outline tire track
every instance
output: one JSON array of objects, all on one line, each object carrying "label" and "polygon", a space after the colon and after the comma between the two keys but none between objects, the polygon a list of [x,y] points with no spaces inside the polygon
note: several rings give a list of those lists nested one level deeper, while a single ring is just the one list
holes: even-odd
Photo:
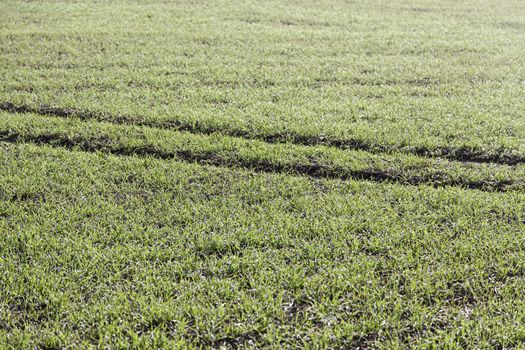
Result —
[{"label": "tire track", "polygon": [[258,140],[270,143],[289,143],[306,146],[315,146],[322,145],[342,149],[360,150],[372,153],[391,153],[392,151],[429,158],[441,158],[454,161],[477,163],[491,163],[503,165],[515,165],[525,163],[525,156],[505,154],[501,152],[490,154],[464,147],[457,148],[447,147],[430,148],[426,147],[415,147],[411,148],[401,147],[394,147],[377,144],[361,139],[340,139],[332,137],[326,137],[310,136],[292,132],[254,135],[246,130],[221,128],[202,124],[197,122],[193,123],[179,120],[166,120],[162,121],[150,120],[135,116],[119,115],[89,111],[85,111],[69,108],[62,108],[45,106],[35,107],[27,105],[16,105],[10,102],[2,102],[0,106],[0,111],[12,113],[32,113],[47,116],[67,118],[77,118],[81,120],[92,120],[117,124],[124,124],[171,130],[186,131],[191,133],[208,135],[213,134],[219,134],[251,140]]},{"label": "tire track", "polygon": [[149,156],[166,160],[174,160],[198,163],[202,165],[211,165],[220,167],[241,169],[266,173],[277,173],[293,175],[302,175],[317,179],[364,180],[375,182],[388,182],[406,185],[430,185],[436,187],[445,187],[454,186],[469,189],[474,189],[492,192],[506,192],[510,186],[517,186],[521,189],[525,184],[511,180],[477,181],[454,179],[442,173],[436,173],[425,176],[408,176],[401,172],[379,170],[381,169],[352,170],[341,167],[328,166],[315,163],[307,164],[294,164],[248,159],[237,156],[226,158],[211,152],[194,152],[186,150],[170,151],[160,150],[152,146],[130,146],[114,143],[110,137],[95,137],[91,138],[75,137],[70,137],[64,134],[57,133],[37,134],[21,134],[7,130],[0,130],[0,141],[15,144],[28,143],[79,150],[87,152],[100,152],[122,156]]}]

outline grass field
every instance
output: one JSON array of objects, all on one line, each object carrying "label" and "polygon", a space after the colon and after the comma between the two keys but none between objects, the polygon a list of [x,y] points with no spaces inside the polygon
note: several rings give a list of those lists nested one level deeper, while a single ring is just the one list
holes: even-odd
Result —
[{"label": "grass field", "polygon": [[522,0],[266,1],[183,1],[111,2],[0,1],[0,349],[150,348],[479,349],[525,348],[525,4]]}]

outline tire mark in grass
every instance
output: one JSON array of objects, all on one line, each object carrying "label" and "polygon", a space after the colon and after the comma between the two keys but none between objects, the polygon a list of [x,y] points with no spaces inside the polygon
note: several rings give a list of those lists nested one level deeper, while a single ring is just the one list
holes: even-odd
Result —
[{"label": "tire mark in grass", "polygon": [[112,139],[105,136],[88,138],[74,137],[59,133],[33,134],[21,134],[7,130],[0,130],[0,141],[11,143],[31,143],[39,145],[47,145],[69,149],[76,149],[88,152],[99,152],[127,156],[151,156],[156,158],[168,160],[170,159],[229,168],[236,168],[267,173],[282,173],[303,175],[313,178],[318,178],[348,180],[366,180],[374,182],[389,182],[407,185],[430,185],[436,187],[456,186],[468,189],[475,189],[494,192],[506,192],[510,186],[515,185],[522,186],[514,180],[477,181],[464,179],[452,179],[445,174],[437,173],[428,174],[423,176],[408,175],[398,171],[387,171],[379,169],[353,170],[343,167],[322,165],[314,161],[308,164],[295,164],[243,158],[235,155],[228,157],[221,156],[212,152],[193,152],[189,150],[182,150],[172,151],[162,150],[152,146],[131,146],[115,143]]},{"label": "tire mark in grass", "polygon": [[10,102],[2,102],[0,106],[0,111],[12,113],[32,113],[41,115],[68,118],[77,118],[81,120],[91,120],[108,122],[116,124],[125,124],[155,128],[190,132],[190,133],[207,135],[214,134],[220,134],[252,140],[258,140],[270,143],[289,143],[306,146],[313,146],[322,145],[342,149],[360,150],[372,153],[391,153],[392,151],[430,158],[441,158],[454,161],[477,163],[491,163],[503,165],[515,165],[525,163],[525,156],[506,154],[500,151],[492,154],[487,154],[482,151],[465,147],[441,147],[431,148],[423,146],[409,147],[376,144],[362,139],[340,139],[328,136],[318,136],[301,134],[294,132],[263,134],[254,134],[245,130],[225,128],[178,120],[147,120],[141,117],[124,115],[113,115],[101,112],[85,111],[69,108],[50,107],[45,105],[34,107],[27,105],[16,105]]}]

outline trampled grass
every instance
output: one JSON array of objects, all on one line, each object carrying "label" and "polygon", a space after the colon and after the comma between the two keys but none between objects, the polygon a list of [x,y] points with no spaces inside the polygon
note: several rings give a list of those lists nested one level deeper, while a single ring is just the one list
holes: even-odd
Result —
[{"label": "trampled grass", "polygon": [[524,348],[525,336],[525,6],[519,1],[335,1],[203,2],[103,2],[0,2],[0,348]]}]

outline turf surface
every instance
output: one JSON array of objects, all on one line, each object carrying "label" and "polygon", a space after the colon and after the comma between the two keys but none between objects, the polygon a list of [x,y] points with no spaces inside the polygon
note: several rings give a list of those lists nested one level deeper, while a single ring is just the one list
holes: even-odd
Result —
[{"label": "turf surface", "polygon": [[2,1],[0,10],[0,348],[391,348],[524,348],[525,335],[525,5],[520,1],[304,1],[276,2],[160,2],[120,2]]}]

